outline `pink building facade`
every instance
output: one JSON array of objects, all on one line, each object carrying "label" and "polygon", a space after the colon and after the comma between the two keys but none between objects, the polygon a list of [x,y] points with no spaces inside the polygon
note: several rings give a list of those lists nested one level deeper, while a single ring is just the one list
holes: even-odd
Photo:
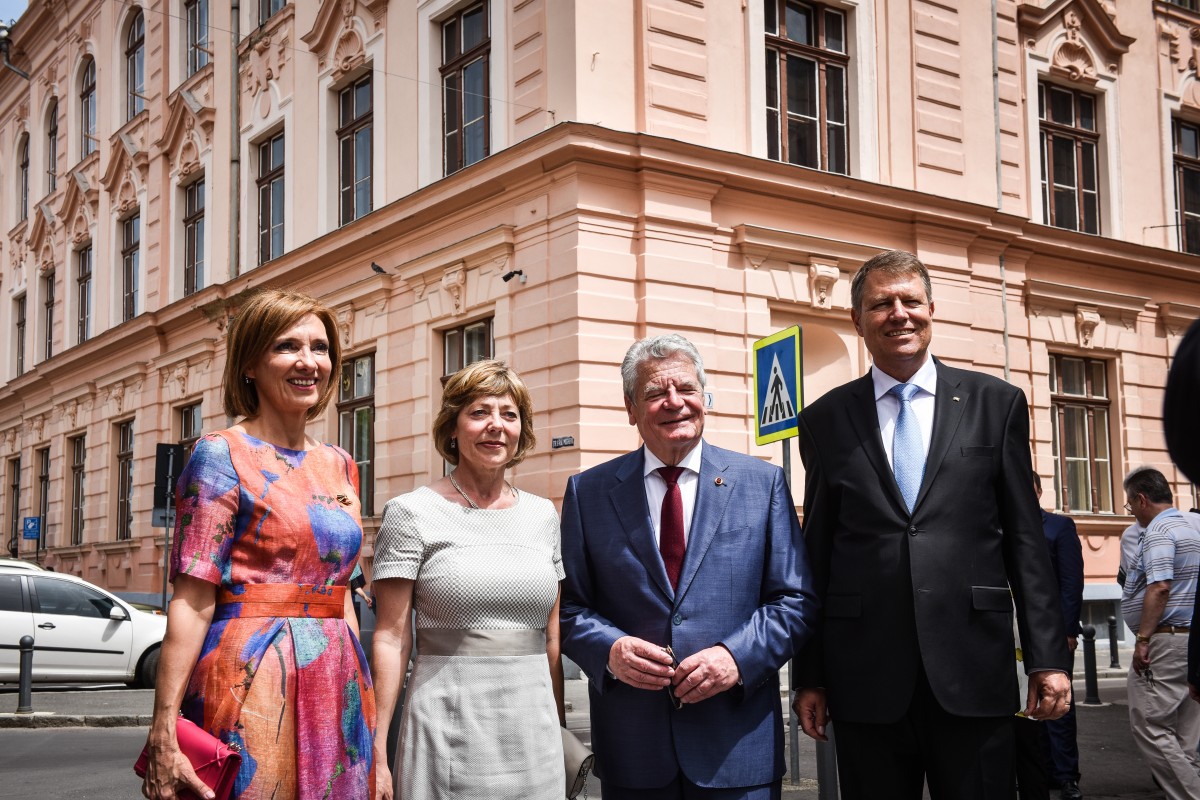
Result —
[{"label": "pink building facade", "polygon": [[[930,3],[871,0],[393,0],[72,2],[36,0],[9,31],[10,68],[0,70],[0,415],[0,525],[9,548],[128,595],[157,593],[162,582],[163,532],[152,519],[156,443],[181,443],[230,423],[219,404],[225,326],[243,291],[270,284],[317,293],[336,310],[347,361],[336,402],[310,432],[351,449],[363,470],[368,556],[385,500],[442,474],[429,434],[443,375],[481,354],[511,361],[534,391],[539,447],[513,475],[520,488],[560,499],[567,476],[639,444],[621,403],[618,362],[634,338],[672,330],[692,338],[706,358],[713,401],[707,435],[719,445],[780,461],[781,445],[754,446],[751,353],[753,341],[794,323],[803,327],[803,395],[808,401],[867,370],[869,360],[849,321],[849,278],[868,257],[885,248],[911,249],[931,268],[936,306],[935,354],[947,362],[1007,377],[1030,397],[1033,459],[1047,489],[1044,505],[1072,515],[1084,541],[1090,620],[1111,614],[1123,513],[1122,475],[1143,463],[1165,471],[1184,509],[1200,502],[1167,458],[1160,421],[1163,382],[1176,344],[1200,307],[1200,90],[1196,74],[1200,15],[1193,0],[1061,0]],[[41,520],[41,542],[21,538],[25,517]],[[792,476],[800,505],[803,467],[793,459]]]}]

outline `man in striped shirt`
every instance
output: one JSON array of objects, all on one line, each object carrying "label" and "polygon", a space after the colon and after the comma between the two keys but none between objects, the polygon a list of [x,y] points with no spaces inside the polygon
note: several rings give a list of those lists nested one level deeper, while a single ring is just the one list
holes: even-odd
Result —
[{"label": "man in striped shirt", "polygon": [[1164,475],[1156,469],[1141,466],[1125,478],[1126,510],[1134,516],[1142,530],[1135,554],[1129,564],[1122,597],[1122,611],[1127,625],[1137,634],[1128,683],[1131,728],[1134,739],[1169,800],[1193,800],[1200,797],[1200,760],[1195,749],[1200,736],[1200,707],[1189,700],[1187,681],[1187,644],[1200,567],[1200,534],[1173,505],[1173,495]]}]

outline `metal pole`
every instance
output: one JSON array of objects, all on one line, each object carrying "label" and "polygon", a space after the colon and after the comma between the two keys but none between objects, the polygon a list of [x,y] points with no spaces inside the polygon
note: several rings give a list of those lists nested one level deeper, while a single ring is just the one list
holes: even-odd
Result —
[{"label": "metal pole", "polygon": [[167,600],[170,546],[172,531],[172,519],[173,501],[175,492],[174,449],[168,453],[168,460],[166,495],[166,512],[164,528],[164,539],[163,548],[164,556],[162,576],[161,606],[163,613],[167,614]]},{"label": "metal pole", "polygon": [[25,634],[19,641],[19,698],[16,713],[21,714],[33,714],[31,695],[32,667],[34,644],[34,637]]},{"label": "metal pole", "polygon": [[1116,617],[1110,615],[1107,619],[1109,640],[1110,658],[1110,668],[1120,668],[1117,634],[1117,622]]},{"label": "metal pole", "polygon": [[1081,704],[1088,705],[1102,705],[1098,692],[1098,684],[1095,639],[1095,627],[1088,625],[1082,628],[1083,638],[1085,678],[1085,697]]}]

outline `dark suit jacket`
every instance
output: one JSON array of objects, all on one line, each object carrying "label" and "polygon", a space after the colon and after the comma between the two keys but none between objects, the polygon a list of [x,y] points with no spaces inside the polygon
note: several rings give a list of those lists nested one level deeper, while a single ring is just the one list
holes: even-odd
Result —
[{"label": "dark suit jacket", "polygon": [[[561,609],[562,652],[580,665],[590,679],[592,740],[602,780],[630,788],[656,788],[673,780],[680,771],[693,783],[707,787],[740,787],[769,783],[781,777],[785,768],[778,670],[810,635],[816,616],[816,604],[795,509],[781,470],[762,461],[704,443],[694,514],[677,591],[671,588],[654,536],[645,491],[642,448],[572,477],[568,483],[563,504],[562,543],[565,572]],[[606,667],[612,643],[626,634],[671,647],[679,660],[720,642],[736,660],[743,685],[677,711],[666,692],[636,689],[609,677]]]},{"label": "dark suit jacket", "polygon": [[1069,669],[1069,660],[1057,591],[1033,489],[1027,404],[1021,391],[999,379],[937,363],[938,381],[932,437],[923,482],[911,516],[906,507],[883,448],[870,373],[830,392],[802,412],[800,448],[806,471],[804,532],[817,589],[823,603],[823,625],[800,658],[799,686],[826,687],[833,720],[885,724],[899,719],[908,708],[921,666],[941,707],[958,716],[1003,716],[1018,710],[1012,619],[1014,600],[1027,669]]},{"label": "dark suit jacket", "polygon": [[1067,636],[1079,636],[1081,631],[1080,619],[1082,608],[1082,598],[1084,583],[1084,570],[1082,550],[1075,523],[1068,517],[1042,510],[1043,529],[1049,548],[1051,563],[1056,577]]},{"label": "dark suit jacket", "polygon": [[[1200,414],[1196,413],[1200,405],[1200,319],[1191,325],[1176,351],[1168,376],[1164,402],[1164,432],[1171,459],[1193,483],[1200,483]],[[1196,630],[1200,622],[1200,593],[1198,591],[1189,636],[1188,682],[1200,688],[1200,631]]]}]

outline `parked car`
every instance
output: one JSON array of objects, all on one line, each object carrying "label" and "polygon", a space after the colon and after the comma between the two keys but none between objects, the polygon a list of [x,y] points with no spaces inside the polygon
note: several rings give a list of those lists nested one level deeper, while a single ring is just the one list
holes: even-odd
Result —
[{"label": "parked car", "polygon": [[2,557],[0,560],[0,568],[8,567],[20,569],[39,571],[45,571],[43,567],[33,562],[14,558]]},{"label": "parked car", "polygon": [[155,615],[164,615],[165,613],[160,604],[135,601],[126,601],[129,605],[138,610]]},{"label": "parked car", "polygon": [[166,630],[166,617],[140,611],[114,595],[75,576],[55,572],[0,566],[0,682],[19,681],[19,641],[26,635],[34,637],[33,680],[39,682],[122,681],[148,689],[155,686],[161,644]]}]

